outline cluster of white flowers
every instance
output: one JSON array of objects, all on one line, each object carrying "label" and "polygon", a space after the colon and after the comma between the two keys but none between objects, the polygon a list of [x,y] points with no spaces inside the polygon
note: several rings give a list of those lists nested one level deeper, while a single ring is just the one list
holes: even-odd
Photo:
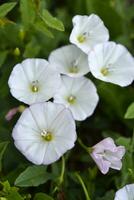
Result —
[{"label": "cluster of white flowers", "polygon": [[[73,28],[70,37],[70,42],[73,44],[62,47],[55,50],[49,56],[48,61],[44,59],[26,59],[21,63],[16,65],[11,73],[8,84],[12,95],[20,101],[30,105],[22,114],[15,127],[12,134],[17,148],[31,161],[36,164],[49,164],[60,158],[65,152],[73,147],[76,140],[76,131],[75,120],[81,121],[92,115],[98,103],[99,99],[94,82],[83,76],[90,72],[95,77],[101,80],[123,86],[131,84],[134,79],[134,61],[132,56],[124,46],[112,42],[108,42],[109,38],[109,33],[102,20],[96,14],[92,14],[89,16],[82,16],[78,15],[73,18]],[[109,140],[113,150],[106,148],[105,159],[108,161],[104,163],[101,155],[100,160],[96,158],[96,154],[92,153],[92,157],[97,163],[103,173],[107,173],[110,167],[117,169],[121,169],[121,159],[125,151],[123,147],[116,148],[113,141]],[[114,152],[119,154],[116,155],[118,162],[112,162]],[[97,151],[98,147],[101,146],[107,142],[100,142],[102,143],[93,147]],[[104,166],[100,166],[99,162],[103,162]],[[53,102],[48,102],[46,101],[53,99]],[[107,165],[105,169],[105,164]]]}]

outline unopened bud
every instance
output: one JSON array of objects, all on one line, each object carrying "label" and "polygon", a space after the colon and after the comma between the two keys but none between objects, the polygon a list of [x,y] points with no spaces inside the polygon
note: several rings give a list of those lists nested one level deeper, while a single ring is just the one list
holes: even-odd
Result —
[{"label": "unopened bud", "polygon": [[19,55],[20,57],[20,49],[17,47],[16,47],[13,52],[14,55],[18,57]]}]

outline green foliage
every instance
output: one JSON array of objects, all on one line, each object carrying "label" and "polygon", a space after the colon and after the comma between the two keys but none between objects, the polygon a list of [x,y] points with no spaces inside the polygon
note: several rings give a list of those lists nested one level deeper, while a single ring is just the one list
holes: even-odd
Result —
[{"label": "green foliage", "polygon": [[56,18],[51,15],[48,11],[44,9],[42,12],[42,16],[41,17],[44,22],[51,28],[61,31],[64,31],[64,26],[62,22]]},{"label": "green foliage", "polygon": [[46,194],[42,193],[37,193],[34,198],[34,200],[54,200],[54,199]]},{"label": "green foliage", "polygon": [[0,145],[0,172],[2,169],[2,159],[5,151],[9,143],[10,142],[1,142]]},{"label": "green foliage", "polygon": [[6,16],[16,5],[16,2],[11,2],[13,3],[5,3],[0,6],[0,18],[2,18]]},{"label": "green foliage", "polygon": [[125,114],[125,118],[128,119],[134,119],[134,103],[132,103],[128,108]]},{"label": "green foliage", "polygon": [[3,200],[8,200],[6,199],[11,200],[24,200],[24,198],[19,194],[18,189],[17,187],[11,187],[8,181],[4,181],[6,182],[1,182],[1,184],[3,187],[2,191],[0,191],[0,199]]},{"label": "green foliage", "polygon": [[22,187],[37,186],[46,182],[49,180],[53,179],[54,178],[53,174],[46,172],[46,167],[42,166],[31,166],[29,167],[23,172],[19,175],[15,182],[15,185]]},{"label": "green foliage", "polygon": [[0,5],[0,98],[0,108],[1,112],[0,117],[0,167],[1,177],[0,200],[50,200],[55,199],[84,200],[85,196],[83,188],[74,174],[78,171],[84,183],[91,200],[113,200],[116,190],[125,185],[134,182],[134,139],[132,135],[134,112],[134,90],[133,85],[123,88],[97,80],[89,75],[97,87],[100,98],[99,104],[94,115],[89,118],[78,126],[77,131],[84,144],[88,146],[92,146],[104,137],[111,137],[116,140],[116,144],[125,146],[126,152],[123,162],[123,167],[120,172],[111,170],[105,177],[100,173],[94,162],[90,159],[89,154],[82,150],[77,142],[75,148],[65,156],[65,170],[61,176],[63,165],[61,161],[56,162],[52,165],[47,167],[41,166],[32,166],[16,149],[13,143],[11,135],[12,130],[19,116],[19,113],[12,121],[8,122],[4,119],[6,114],[13,107],[19,106],[19,102],[12,98],[10,94],[7,82],[14,65],[22,61],[23,59],[36,57],[43,58],[47,58],[51,51],[58,47],[69,43],[69,37],[72,27],[72,17],[77,14],[84,15],[94,13],[98,14],[103,20],[110,32],[110,40],[114,40],[123,44],[133,53],[134,47],[134,35],[133,31],[134,27],[133,23],[134,17],[134,6],[130,0],[73,0],[54,1],[46,0],[28,0],[12,1],[12,0]]}]

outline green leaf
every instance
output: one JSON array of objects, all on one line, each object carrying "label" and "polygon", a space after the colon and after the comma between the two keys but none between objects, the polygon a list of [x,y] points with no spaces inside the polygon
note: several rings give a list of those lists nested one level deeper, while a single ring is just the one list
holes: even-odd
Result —
[{"label": "green leaf", "polygon": [[5,141],[7,142],[1,142],[0,145],[0,172],[2,169],[2,159],[5,151],[9,143],[10,142]]},{"label": "green leaf", "polygon": [[33,37],[31,41],[29,41],[25,48],[24,55],[23,53],[24,58],[32,58],[37,56],[41,48],[39,44],[34,37]]},{"label": "green leaf", "polygon": [[18,192],[18,188],[16,187],[11,187],[8,181],[4,181],[6,182],[1,182],[2,186],[3,186],[3,190],[2,191],[4,192],[4,196],[7,197],[4,199],[13,200],[24,200],[23,196],[22,198],[21,196]]},{"label": "green leaf", "polygon": [[127,110],[124,117],[126,118],[124,119],[134,119],[134,102],[131,104],[130,105]]},{"label": "green leaf", "polygon": [[34,198],[34,200],[54,200],[54,199],[46,194],[42,193],[37,193]]},{"label": "green leaf", "polygon": [[51,38],[54,38],[54,36],[51,31],[49,31],[45,24],[45,22],[44,24],[41,20],[41,22],[39,21],[35,23],[35,28],[39,31],[46,35],[47,36]]},{"label": "green leaf", "polygon": [[3,18],[4,17],[15,7],[16,3],[17,2],[13,2],[11,3],[5,3],[0,6],[0,18]]},{"label": "green leaf", "polygon": [[7,56],[7,52],[8,53],[5,49],[5,51],[0,51],[0,68],[2,66],[5,61],[5,60]]},{"label": "green leaf", "polygon": [[120,137],[116,140],[116,142],[118,145],[122,145],[125,146],[128,150],[130,148],[131,140],[130,138]]},{"label": "green leaf", "polygon": [[54,178],[55,177],[51,174],[47,172],[46,171],[46,167],[42,166],[31,166],[29,167],[23,172],[19,175],[15,182],[15,185],[22,187],[37,186],[46,182],[49,180]]},{"label": "green leaf", "polygon": [[42,13],[42,15],[40,15],[40,16],[45,23],[51,28],[61,31],[64,31],[64,26],[62,22],[56,18],[51,15],[45,8]]},{"label": "green leaf", "polygon": [[36,16],[35,7],[32,0],[21,0],[20,3],[20,9],[21,13],[22,21],[25,27],[26,25],[26,27],[29,26],[29,24],[33,24],[34,21]]}]

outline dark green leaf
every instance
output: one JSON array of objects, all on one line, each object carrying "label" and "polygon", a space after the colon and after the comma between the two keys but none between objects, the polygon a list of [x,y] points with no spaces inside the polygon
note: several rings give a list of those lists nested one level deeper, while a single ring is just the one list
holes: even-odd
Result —
[{"label": "dark green leaf", "polygon": [[15,7],[16,3],[17,2],[13,2],[11,3],[5,3],[0,6],[0,18],[1,18],[5,17],[8,13],[9,12]]},{"label": "dark green leaf", "polygon": [[46,194],[42,193],[37,193],[34,198],[34,200],[54,200],[54,199]]},{"label": "dark green leaf", "polygon": [[54,178],[53,175],[47,172],[46,171],[46,167],[42,166],[31,166],[29,167],[23,172],[19,175],[15,182],[15,185],[22,187],[35,186],[37,186],[46,182],[49,180]]}]

